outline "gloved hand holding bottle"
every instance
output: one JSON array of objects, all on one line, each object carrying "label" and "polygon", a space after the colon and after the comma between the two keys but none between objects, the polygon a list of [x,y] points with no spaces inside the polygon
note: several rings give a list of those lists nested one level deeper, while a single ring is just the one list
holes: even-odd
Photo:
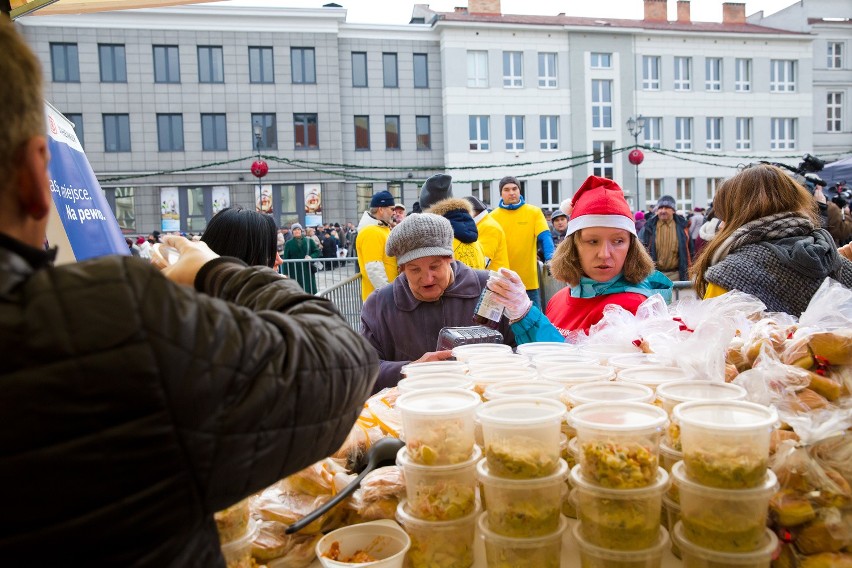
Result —
[{"label": "gloved hand holding bottle", "polygon": [[503,306],[506,314],[510,321],[514,322],[524,317],[528,312],[532,304],[523,282],[517,273],[507,268],[501,268],[499,272],[488,279],[486,286],[493,292],[492,297],[495,302]]}]

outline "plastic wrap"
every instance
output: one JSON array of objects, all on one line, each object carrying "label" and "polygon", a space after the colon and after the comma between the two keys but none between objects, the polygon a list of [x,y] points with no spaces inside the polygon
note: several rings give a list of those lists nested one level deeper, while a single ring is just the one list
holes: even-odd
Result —
[{"label": "plastic wrap", "polygon": [[808,327],[815,327],[827,330],[852,330],[852,291],[836,281],[827,277],[823,283],[811,299],[807,309],[801,314],[800,325]]},{"label": "plastic wrap", "polygon": [[252,544],[252,556],[258,564],[266,564],[268,568],[305,568],[311,564],[315,558],[315,546],[317,541],[322,538],[322,534],[305,534],[299,533],[292,535],[284,534],[287,526],[278,522],[265,520],[260,522],[260,529]]},{"label": "plastic wrap", "polygon": [[387,466],[375,470],[366,475],[350,500],[350,507],[357,513],[361,520],[366,521],[385,519],[394,519],[397,505],[405,495],[406,487],[401,468],[397,466]]},{"label": "plastic wrap", "polygon": [[378,427],[386,436],[400,437],[402,430],[402,424],[400,412],[396,408],[396,400],[399,395],[398,391],[395,387],[382,390],[369,398],[365,403],[365,407],[357,421],[367,427]]},{"label": "plastic wrap", "polygon": [[352,471],[362,461],[365,454],[375,442],[388,435],[377,425],[372,426],[368,425],[371,421],[366,420],[357,420],[343,444],[331,457],[343,461],[347,470]]},{"label": "plastic wrap", "polygon": [[330,458],[326,458],[282,480],[276,484],[280,491],[296,493],[313,496],[330,495],[336,493],[341,486],[341,480],[334,480],[337,475],[347,475],[347,470],[343,461]]},{"label": "plastic wrap", "polygon": [[[331,494],[316,496],[282,491],[280,482],[263,491],[254,503],[255,509],[262,519],[290,525],[323,505],[332,498]],[[300,534],[312,534],[329,531],[340,526],[346,515],[345,508],[341,506],[336,506],[300,531]]]}]

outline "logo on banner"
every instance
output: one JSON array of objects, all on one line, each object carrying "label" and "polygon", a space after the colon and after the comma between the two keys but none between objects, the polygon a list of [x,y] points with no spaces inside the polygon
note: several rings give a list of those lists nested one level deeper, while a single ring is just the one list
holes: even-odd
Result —
[{"label": "logo on banner", "polygon": [[52,116],[48,115],[49,125],[50,131],[56,136],[59,132],[57,126]]}]

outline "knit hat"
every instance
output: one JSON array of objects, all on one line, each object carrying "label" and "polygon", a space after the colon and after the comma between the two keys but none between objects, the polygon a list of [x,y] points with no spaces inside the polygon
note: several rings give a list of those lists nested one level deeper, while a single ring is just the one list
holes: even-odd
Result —
[{"label": "knit hat", "polygon": [[645,215],[643,211],[636,211],[634,216],[636,221],[640,220],[644,220],[645,219]]},{"label": "knit hat", "polygon": [[304,230],[302,225],[299,223],[293,223],[290,227],[291,232],[297,229],[302,230]]},{"label": "knit hat", "polygon": [[562,217],[568,218],[565,212],[561,210],[557,209],[552,213],[550,218],[552,223],[555,219]]},{"label": "knit hat", "polygon": [[419,203],[422,210],[426,210],[439,201],[447,198],[452,197],[452,191],[451,176],[446,174],[436,174],[426,179],[421,189],[419,197]]},{"label": "knit hat", "polygon": [[466,199],[472,206],[475,214],[477,214],[483,211],[487,210],[487,206],[479,199],[474,196],[467,196],[463,199]]},{"label": "knit hat", "polygon": [[632,212],[624,197],[622,189],[612,180],[596,176],[589,176],[573,197],[572,202],[573,208],[566,235],[570,235],[582,229],[594,227],[604,227],[622,229],[636,236],[635,222]]},{"label": "knit hat", "polygon": [[391,193],[387,191],[380,191],[372,196],[370,204],[370,208],[387,207],[391,207],[395,205],[394,199]]},{"label": "knit hat", "polygon": [[668,195],[664,195],[658,200],[656,208],[658,209],[662,207],[667,207],[673,210],[677,209],[676,208],[676,203],[673,197]]},{"label": "knit hat", "polygon": [[386,243],[386,254],[395,257],[398,265],[402,265],[410,261],[429,256],[453,256],[453,229],[450,221],[441,216],[429,213],[423,213],[408,216],[391,231]]},{"label": "knit hat", "polygon": [[513,183],[520,188],[520,183],[516,177],[512,176],[504,176],[499,182],[498,186],[501,191],[503,186],[509,183]]},{"label": "knit hat", "polygon": [[394,205],[394,209],[401,209],[402,211],[406,211],[406,209],[405,205],[401,203],[398,203]]}]

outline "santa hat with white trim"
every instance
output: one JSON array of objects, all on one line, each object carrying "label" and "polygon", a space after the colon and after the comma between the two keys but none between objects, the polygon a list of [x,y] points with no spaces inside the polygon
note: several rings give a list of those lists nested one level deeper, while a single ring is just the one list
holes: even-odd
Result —
[{"label": "santa hat with white trim", "polygon": [[620,186],[610,179],[596,176],[589,176],[575,194],[572,199],[572,210],[566,234],[569,235],[582,229],[594,227],[604,227],[622,229],[636,236],[635,223],[633,215]]}]

